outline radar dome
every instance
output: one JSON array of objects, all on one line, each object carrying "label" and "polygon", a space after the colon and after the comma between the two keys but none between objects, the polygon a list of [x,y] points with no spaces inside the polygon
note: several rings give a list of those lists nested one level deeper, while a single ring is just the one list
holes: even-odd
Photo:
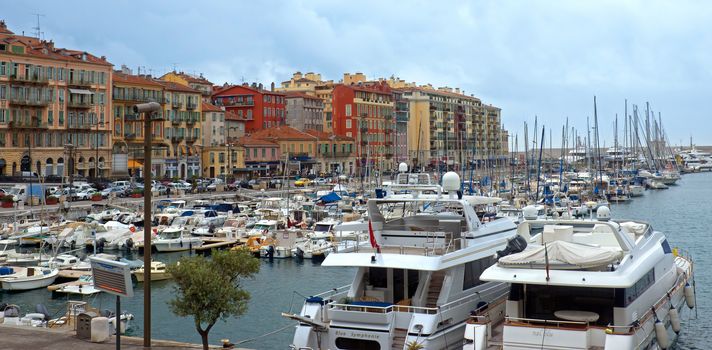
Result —
[{"label": "radar dome", "polygon": [[597,219],[602,221],[606,221],[610,220],[611,216],[610,213],[610,209],[606,206],[602,206],[597,209],[596,213]]},{"label": "radar dome", "polygon": [[403,162],[401,162],[398,167],[398,171],[402,173],[408,172],[408,167],[407,163]]},{"label": "radar dome", "polygon": [[538,211],[535,205],[529,205],[525,206],[522,210],[522,214],[525,219],[530,220],[536,220],[538,215],[537,216]]},{"label": "radar dome", "polygon": [[442,178],[442,186],[444,191],[450,192],[454,192],[460,190],[461,184],[459,175],[456,173],[451,171],[444,174]]}]

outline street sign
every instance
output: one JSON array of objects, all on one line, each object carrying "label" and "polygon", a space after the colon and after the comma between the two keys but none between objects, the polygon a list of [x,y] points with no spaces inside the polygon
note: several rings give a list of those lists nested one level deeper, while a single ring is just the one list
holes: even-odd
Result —
[{"label": "street sign", "polygon": [[115,261],[94,257],[90,257],[90,259],[95,288],[114,295],[128,297],[133,297],[133,287],[131,279],[131,271],[127,263]]}]

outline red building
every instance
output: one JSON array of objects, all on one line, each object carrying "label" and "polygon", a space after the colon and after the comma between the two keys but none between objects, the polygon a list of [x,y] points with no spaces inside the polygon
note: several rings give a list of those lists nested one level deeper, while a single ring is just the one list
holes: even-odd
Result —
[{"label": "red building", "polygon": [[338,84],[333,88],[332,99],[333,130],[335,134],[354,138],[356,142],[357,166],[362,167],[368,164],[372,168],[382,170],[393,169],[395,165],[393,164],[394,146],[393,139],[395,124],[393,120],[393,110],[394,106],[391,88],[384,82],[376,83],[362,83],[351,85]]},{"label": "red building", "polygon": [[245,120],[245,132],[250,133],[256,131],[281,125],[285,125],[286,114],[285,101],[285,94],[279,92],[264,90],[261,85],[252,84],[252,86],[244,84],[240,85],[227,86],[218,90],[213,93],[212,98],[213,104],[220,106],[224,106],[226,111],[233,112],[237,117]]}]

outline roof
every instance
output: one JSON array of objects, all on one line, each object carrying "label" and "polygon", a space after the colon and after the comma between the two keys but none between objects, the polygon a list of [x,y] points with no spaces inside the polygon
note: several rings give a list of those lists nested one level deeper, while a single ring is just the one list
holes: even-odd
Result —
[{"label": "roof", "polygon": [[293,98],[301,98],[306,99],[317,100],[321,101],[322,99],[316,96],[307,94],[303,92],[297,91],[289,91],[291,92],[286,92],[286,97],[284,97],[288,99]]},{"label": "roof", "polygon": [[192,88],[177,83],[161,80],[155,80],[162,85],[168,90],[172,91],[176,91],[201,94],[201,92]]},{"label": "roof", "polygon": [[246,147],[255,146],[268,146],[279,147],[279,145],[275,142],[258,138],[256,138],[253,136],[243,136],[245,137],[241,137],[238,141],[238,145],[239,144]]},{"label": "roof", "polygon": [[[221,87],[213,88],[213,96],[218,96],[232,89],[237,88],[244,89],[256,93],[261,94],[280,95],[284,97],[285,93],[256,88],[253,87],[245,83],[246,84],[238,85],[227,84]],[[225,94],[228,96],[230,94]]]},{"label": "roof", "polygon": [[225,112],[221,108],[212,104],[204,102],[202,102],[202,111],[205,112]]},{"label": "roof", "polygon": [[101,65],[106,66],[112,66],[112,64],[106,60],[104,56],[99,57],[84,51],[78,50],[72,50],[64,48],[56,48],[53,41],[41,40],[37,38],[21,35],[17,35],[8,29],[4,21],[0,21],[0,43],[11,44],[18,43],[26,47],[24,55],[47,59],[58,60],[77,63],[84,63]]},{"label": "roof", "polygon": [[281,126],[260,130],[256,132],[251,135],[252,137],[257,138],[279,141],[282,140],[310,141],[314,141],[315,137],[311,135],[304,132],[298,130],[289,126],[283,125],[285,126]]},{"label": "roof", "polygon": [[127,84],[148,85],[153,86],[159,88],[163,88],[163,85],[159,83],[152,79],[143,76],[135,75],[124,74],[119,71],[112,71],[112,81],[115,83]]},{"label": "roof", "polygon": [[201,76],[196,76],[182,72],[181,72],[171,71],[173,72],[166,73],[162,78],[169,74],[172,74],[180,77],[187,81],[189,83],[201,84],[208,85],[213,85],[213,83],[209,81],[205,78]]},{"label": "roof", "polygon": [[423,87],[405,87],[403,88],[394,88],[393,90],[404,92],[407,91],[417,91],[429,94],[433,94],[437,95],[453,97],[464,99],[468,99],[473,100],[480,101],[480,99],[476,97],[467,95],[460,93],[451,92],[440,90]]},{"label": "roof", "polygon": [[304,132],[315,137],[320,141],[324,140],[347,141],[354,141],[354,139],[350,137],[324,132],[319,130],[311,129],[306,129],[308,130],[304,130]]}]

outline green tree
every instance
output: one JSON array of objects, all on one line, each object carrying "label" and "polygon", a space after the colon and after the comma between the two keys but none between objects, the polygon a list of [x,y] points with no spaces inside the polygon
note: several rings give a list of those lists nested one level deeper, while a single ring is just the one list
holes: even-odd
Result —
[{"label": "green tree", "polygon": [[169,301],[169,307],[174,314],[182,317],[193,316],[196,329],[201,336],[203,349],[208,349],[208,335],[211,329],[219,319],[225,320],[230,317],[236,317],[245,313],[250,296],[248,292],[241,288],[240,283],[242,279],[251,277],[259,271],[259,259],[255,258],[246,248],[233,251],[221,251],[213,250],[209,260],[201,255],[181,258],[177,264],[172,264],[167,267],[168,272],[172,275],[175,282],[176,297]]}]

